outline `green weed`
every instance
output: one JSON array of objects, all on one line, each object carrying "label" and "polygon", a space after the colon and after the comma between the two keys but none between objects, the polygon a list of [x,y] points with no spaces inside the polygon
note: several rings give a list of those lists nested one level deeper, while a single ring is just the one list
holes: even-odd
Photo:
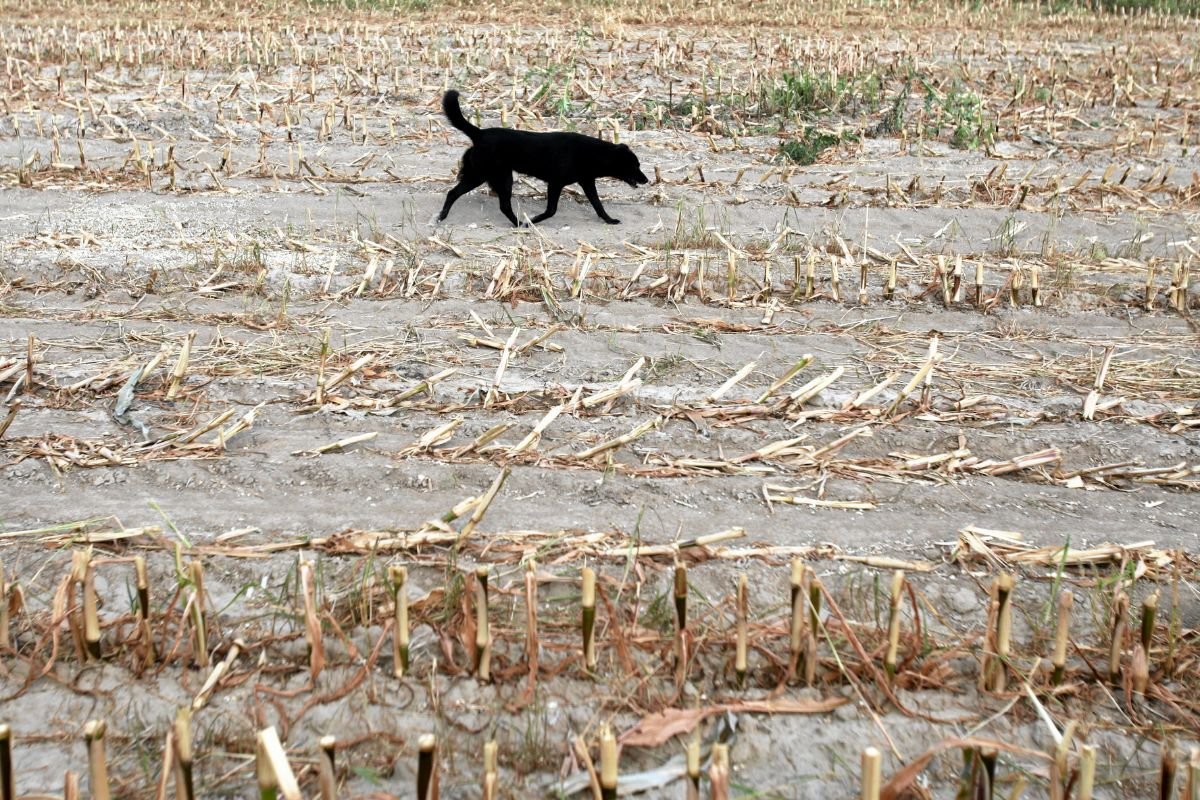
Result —
[{"label": "green weed", "polygon": [[825,151],[838,145],[851,137],[813,128],[804,128],[798,137],[785,142],[780,147],[781,154],[793,162],[802,165],[810,165],[816,162]]},{"label": "green weed", "polygon": [[853,114],[865,111],[874,111],[879,108],[882,88],[882,78],[874,72],[846,75],[830,72],[803,71],[798,73],[784,73],[767,92],[763,100],[764,110],[773,113],[806,117],[840,113]]},{"label": "green weed", "polygon": [[1149,12],[1194,17],[1200,16],[1200,0],[1061,0],[1053,5],[1053,12],[1061,13],[1073,10],[1090,11],[1094,13],[1107,12]]},{"label": "green weed", "polygon": [[925,106],[927,115],[933,118],[935,134],[940,136],[943,129],[949,129],[949,143],[957,149],[975,149],[993,143],[995,134],[995,123],[985,111],[982,98],[956,81],[945,94],[940,94],[926,82]]}]

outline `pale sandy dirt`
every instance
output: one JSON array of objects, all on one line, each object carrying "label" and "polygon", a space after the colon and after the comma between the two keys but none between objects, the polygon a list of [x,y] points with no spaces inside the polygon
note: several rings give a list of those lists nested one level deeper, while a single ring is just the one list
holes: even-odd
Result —
[{"label": "pale sandy dirt", "polygon": [[[1076,59],[1052,124],[1031,110],[1014,138],[1004,97],[986,96],[1003,134],[989,151],[875,134],[781,177],[778,145],[796,125],[711,137],[687,124],[630,131],[628,121],[644,99],[665,102],[662,73],[646,55],[659,36],[697,43],[673,69],[697,81],[703,54],[736,79],[750,65],[744,45],[720,29],[622,26],[624,62],[603,90],[578,88],[571,114],[521,126],[611,130],[611,117],[657,182],[639,191],[607,181],[600,193],[619,226],[605,226],[576,192],[540,230],[511,230],[486,191],[462,198],[445,225],[432,224],[466,141],[436,113],[445,70],[361,30],[319,43],[318,98],[306,97],[310,69],[146,68],[102,72],[90,95],[113,109],[85,135],[88,171],[46,168],[52,148],[76,163],[75,112],[51,88],[60,62],[80,97],[80,64],[47,57],[35,85],[0,113],[0,376],[36,342],[35,392],[0,381],[0,400],[23,403],[0,443],[0,558],[41,624],[70,557],[27,531],[100,518],[90,529],[159,526],[165,538],[97,546],[97,557],[145,554],[162,595],[175,580],[164,540],[258,546],[358,530],[414,530],[512,471],[472,538],[479,546],[509,531],[599,533],[656,544],[741,527],[740,547],[832,546],[829,553],[883,556],[938,565],[932,573],[912,574],[936,648],[898,693],[910,716],[867,687],[882,716],[874,722],[830,654],[821,687],[785,690],[784,699],[845,696],[851,702],[827,716],[737,715],[734,797],[857,797],[859,749],[884,747],[886,776],[942,738],[969,733],[1045,751],[1050,736],[1025,699],[976,693],[977,650],[986,618],[987,566],[942,563],[965,526],[1020,532],[1034,545],[1142,544],[1197,553],[1200,351],[1190,315],[1166,309],[1173,264],[1200,242],[1194,165],[1196,101],[1185,54],[1148,23],[1116,29],[1130,47],[1157,40],[1167,69],[1155,84],[1136,66],[1138,107],[1090,105],[1079,99],[1105,61],[1103,33],[1053,28],[1054,46]],[[201,797],[250,797],[254,729],[279,724],[299,769],[323,733],[345,740],[345,796],[411,796],[417,734],[441,734],[444,796],[477,797],[483,741],[500,740],[504,797],[543,796],[570,770],[567,740],[607,719],[621,732],[658,708],[735,700],[726,647],[711,639],[682,696],[675,697],[664,644],[635,648],[636,681],[604,625],[601,677],[583,681],[574,660],[579,553],[546,544],[542,560],[543,672],[537,697],[525,700],[520,552],[432,547],[377,556],[413,567],[412,597],[449,587],[476,563],[494,563],[501,680],[487,687],[460,673],[468,658],[457,644],[450,668],[425,608],[417,614],[411,679],[392,679],[389,644],[357,688],[329,703],[303,704],[352,680],[383,632],[378,623],[348,628],[356,655],[328,632],[330,666],[310,691],[293,577],[298,553],[318,558],[330,614],[344,620],[368,560],[304,548],[256,558],[204,554],[219,658],[237,635],[252,644],[228,684],[195,719]],[[15,726],[19,793],[59,792],[63,767],[83,769],[82,720],[108,717],[115,776],[128,796],[151,796],[167,721],[203,682],[203,673],[176,665],[134,678],[117,620],[131,607],[127,564],[98,569],[110,664],[81,667],[68,652],[52,675],[25,685],[29,662],[4,655],[2,718]],[[1080,688],[1048,702],[1059,725],[1078,718],[1101,754],[1100,797],[1148,796],[1161,736],[1135,733],[1161,723],[1179,749],[1196,742],[1184,712],[1092,684],[1080,658]],[[752,653],[750,697],[769,695],[786,652],[787,554],[704,561],[690,571],[705,634],[728,642],[733,582],[746,573],[763,650]],[[493,125],[513,83],[533,82],[545,63],[605,63],[612,41],[550,26],[501,43],[502,26],[455,26],[434,16],[387,29],[450,48],[456,31],[479,37],[520,64],[491,85],[482,54],[451,78]],[[638,635],[670,631],[669,562],[593,559]],[[199,457],[145,460],[132,452],[144,435],[158,437],[264,403],[252,427]],[[812,563],[855,622],[875,631],[889,575],[828,557]],[[695,412],[750,403],[805,353],[814,360],[782,393],[840,367],[841,378],[805,406],[734,420]],[[1015,660],[1023,671],[1045,650],[1051,570],[1032,568],[1019,586]],[[841,266],[841,300],[794,298],[793,260],[818,247],[818,290],[826,294],[837,242],[873,250],[866,303],[858,303],[858,262]],[[997,462],[1056,447],[1054,464],[997,475],[900,470],[907,460],[960,449]],[[1024,33],[1019,41],[978,47],[968,61],[982,93],[1007,85],[996,74],[1040,63],[1054,47]],[[641,386],[608,408],[560,415],[528,454],[508,453],[555,405],[611,387],[642,357]],[[1076,577],[1081,645],[1104,647],[1103,567]],[[651,291],[668,250],[709,267],[705,296]],[[330,373],[369,353],[376,359],[320,409],[311,404],[324,331],[330,331]],[[384,90],[345,95],[346,69],[332,54],[361,47],[386,62]],[[514,354],[489,405],[499,352],[460,339],[487,335],[504,341],[519,326],[518,343],[561,323],[546,349]],[[738,460],[767,444],[803,436],[797,447],[820,448],[865,425],[870,430],[816,466],[799,455]],[[885,411],[922,363],[935,334],[940,355],[925,409],[909,398],[892,421]],[[965,258],[965,300],[946,306],[929,286],[936,255]],[[122,380],[166,345],[169,356],[140,386],[123,425],[111,415]],[[925,67],[937,83],[955,72],[944,25],[904,32],[940,57]],[[1102,398],[1124,402],[1083,421],[1083,404],[1107,346],[1116,350]],[[1176,473],[1168,485],[1072,473],[1124,463]],[[574,456],[659,415],[666,420],[604,461]],[[648,769],[683,751],[680,741],[623,752],[622,770]],[[869,503],[857,511],[766,503],[768,483],[813,500]],[[180,397],[168,402],[163,386],[186,334],[197,334]],[[129,167],[130,131],[157,153],[153,191]],[[1014,264],[1038,266],[1044,304],[1032,307],[1028,271],[1015,308],[1006,289]],[[388,408],[388,398],[451,365],[459,370],[426,397]],[[1111,163],[1132,190],[1169,165],[1158,194],[1095,189]],[[1176,615],[1184,631],[1200,626],[1195,581],[1183,581]],[[957,753],[929,768],[933,797],[952,797]],[[285,105],[312,170],[301,180],[281,124]],[[499,298],[488,287],[501,261],[516,262],[519,290]],[[462,418],[432,453],[400,454],[436,426]],[[512,424],[491,452],[451,455],[495,425]],[[869,15],[828,46],[846,54],[882,20]],[[372,127],[371,141],[340,127],[343,94]],[[970,304],[977,261],[997,302],[986,313]],[[834,413],[892,372],[897,380],[858,412]],[[518,183],[517,214],[541,211],[542,186]],[[725,299],[727,246],[741,253],[736,302]],[[718,403],[706,396],[749,361],[757,366]],[[304,451],[367,432],[375,439],[318,457]],[[882,112],[820,118],[859,131]],[[169,142],[181,164],[173,193],[161,168]],[[1144,309],[1145,265],[1157,268],[1156,308]],[[899,259],[896,300],[883,299],[888,257]],[[71,463],[101,446],[119,455],[100,467]],[[1182,698],[1197,685],[1192,671],[1161,684]],[[17,652],[45,652],[21,618]],[[1035,767],[1031,759],[1001,757],[1005,776]],[[570,290],[584,259],[592,266],[579,299]],[[1178,106],[1155,108],[1166,85],[1183,95]],[[793,31],[765,29],[758,36],[778,48]],[[255,102],[269,102],[275,121],[255,123]],[[117,379],[102,387],[80,383],[111,368]],[[376,276],[360,297],[354,292],[374,257]],[[1042,796],[1045,772],[1033,772],[1027,796]],[[328,109],[336,122],[330,141],[317,141]],[[1175,133],[1144,149],[1155,123]],[[18,171],[38,152],[31,189]],[[1033,188],[1020,209],[1012,201],[1022,182]],[[648,796],[680,797],[680,781]],[[232,170],[219,168],[231,132]],[[241,82],[244,99],[217,103]]]}]

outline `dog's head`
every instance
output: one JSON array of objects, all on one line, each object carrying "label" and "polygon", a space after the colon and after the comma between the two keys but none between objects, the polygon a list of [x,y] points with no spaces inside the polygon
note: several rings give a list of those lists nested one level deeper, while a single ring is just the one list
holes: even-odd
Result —
[{"label": "dog's head", "polygon": [[626,144],[619,144],[617,148],[614,169],[611,176],[627,183],[632,187],[636,188],[640,185],[649,183],[649,180],[641,170],[638,158]]}]

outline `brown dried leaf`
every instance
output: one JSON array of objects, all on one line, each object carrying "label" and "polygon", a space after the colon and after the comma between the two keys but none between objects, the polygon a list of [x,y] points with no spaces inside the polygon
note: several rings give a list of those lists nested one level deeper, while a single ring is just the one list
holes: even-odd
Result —
[{"label": "brown dried leaf", "polygon": [[822,700],[771,700],[749,701],[689,709],[669,709],[648,716],[618,738],[622,746],[655,747],[666,742],[676,735],[688,733],[703,719],[729,711],[736,713],[795,714],[814,714],[825,713],[848,702],[845,697],[833,697]]}]

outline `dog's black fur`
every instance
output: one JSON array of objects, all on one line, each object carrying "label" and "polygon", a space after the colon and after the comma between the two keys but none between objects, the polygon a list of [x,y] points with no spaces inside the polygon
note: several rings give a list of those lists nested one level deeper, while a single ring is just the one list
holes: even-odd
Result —
[{"label": "dog's black fur", "polygon": [[614,144],[601,139],[571,132],[540,133],[494,127],[482,129],[470,123],[461,112],[458,92],[451,90],[443,96],[442,109],[451,124],[469,137],[473,144],[463,155],[458,184],[448,192],[439,220],[444,222],[455,200],[486,182],[498,196],[501,210],[514,225],[520,225],[511,205],[513,171],[545,181],[548,185],[548,198],[546,210],[532,219],[534,224],[555,215],[561,191],[568,185],[578,183],[601,219],[610,224],[618,224],[620,220],[610,217],[603,207],[596,190],[595,179],[603,177],[617,178],[634,187],[650,182],[641,170],[637,156],[624,144]]}]

